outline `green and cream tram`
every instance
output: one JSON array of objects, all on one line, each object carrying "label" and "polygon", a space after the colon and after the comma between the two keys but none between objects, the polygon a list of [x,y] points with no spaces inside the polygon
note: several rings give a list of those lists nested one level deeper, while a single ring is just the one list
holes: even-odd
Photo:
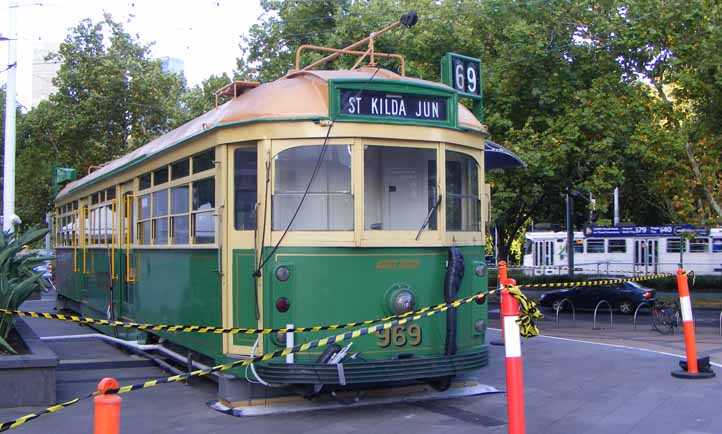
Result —
[{"label": "green and cream tram", "polygon": [[[61,305],[87,316],[145,323],[260,328],[315,326],[379,318],[487,290],[484,242],[489,200],[484,180],[485,152],[499,166],[515,164],[514,156],[486,140],[485,126],[458,101],[459,93],[447,85],[412,78],[369,65],[351,70],[298,69],[271,83],[236,82],[219,91],[230,99],[212,110],[78,180],[66,184],[56,198],[57,284]],[[255,365],[251,380],[288,385],[360,385],[396,382],[443,380],[487,364],[486,330],[487,306],[473,303],[460,308],[451,322],[446,313],[355,340],[344,362],[344,379],[321,350]],[[338,333],[329,332],[270,335],[234,335],[157,332],[161,339],[218,363],[271,351]],[[445,276],[451,248],[463,255],[464,271],[457,294],[445,294]],[[143,331],[118,329],[119,336],[133,341],[155,337]],[[241,380],[249,374],[240,370],[233,373]]]}]

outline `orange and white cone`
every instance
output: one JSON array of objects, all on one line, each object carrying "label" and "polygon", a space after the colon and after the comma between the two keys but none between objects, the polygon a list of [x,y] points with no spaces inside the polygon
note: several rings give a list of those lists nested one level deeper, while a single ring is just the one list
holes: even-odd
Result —
[{"label": "orange and white cone", "polygon": [[[682,268],[677,270],[677,281],[683,325],[686,353],[687,358],[686,363],[680,362],[681,369],[676,371],[672,371],[671,375],[677,378],[690,379],[695,379],[710,378],[716,376],[709,366],[709,358],[698,359],[697,355],[695,333],[695,327],[689,290],[687,275]],[[700,369],[700,360],[704,360],[704,366]]]}]

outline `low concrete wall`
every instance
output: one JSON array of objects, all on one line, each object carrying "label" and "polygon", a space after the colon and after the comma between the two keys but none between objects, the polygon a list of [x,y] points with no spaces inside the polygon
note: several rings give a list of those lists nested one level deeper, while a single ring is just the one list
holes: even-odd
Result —
[{"label": "low concrete wall", "polygon": [[28,348],[31,354],[20,355],[0,356],[0,408],[27,406],[47,406],[56,404],[56,368],[58,364],[58,357],[35,333],[21,318],[16,318],[14,326]]}]

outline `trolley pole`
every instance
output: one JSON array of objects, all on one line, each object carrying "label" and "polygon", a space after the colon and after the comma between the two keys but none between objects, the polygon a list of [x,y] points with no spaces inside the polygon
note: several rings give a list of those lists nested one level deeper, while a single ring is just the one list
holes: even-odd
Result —
[{"label": "trolley pole", "polygon": [[16,14],[18,4],[14,1],[9,4],[8,41],[8,75],[6,89],[4,139],[3,182],[3,231],[12,231],[17,218],[15,214],[15,164],[16,142],[16,87],[17,53]]}]

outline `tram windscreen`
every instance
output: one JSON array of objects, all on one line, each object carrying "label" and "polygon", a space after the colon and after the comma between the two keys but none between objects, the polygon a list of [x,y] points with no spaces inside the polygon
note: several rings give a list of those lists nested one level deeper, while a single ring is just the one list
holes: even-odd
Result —
[{"label": "tram windscreen", "polygon": [[[290,148],[279,153],[275,160],[275,183],[272,206],[272,229],[278,231],[286,230],[293,219],[290,230],[303,231],[342,231],[353,230],[353,197],[351,193],[351,148],[347,145],[327,145],[325,151],[321,145],[314,145]],[[304,199],[304,194],[312,177],[313,181]],[[298,208],[297,217],[292,218]]]},{"label": "tram windscreen", "polygon": [[[366,145],[364,153],[364,226],[366,230],[403,230],[418,231],[437,201],[436,186],[436,149]],[[426,227],[430,230],[435,230],[437,225],[435,212]]]},{"label": "tram windscreen", "polygon": [[475,159],[468,155],[452,151],[446,151],[446,231],[480,231],[480,223],[481,217],[479,191],[478,164]]}]

